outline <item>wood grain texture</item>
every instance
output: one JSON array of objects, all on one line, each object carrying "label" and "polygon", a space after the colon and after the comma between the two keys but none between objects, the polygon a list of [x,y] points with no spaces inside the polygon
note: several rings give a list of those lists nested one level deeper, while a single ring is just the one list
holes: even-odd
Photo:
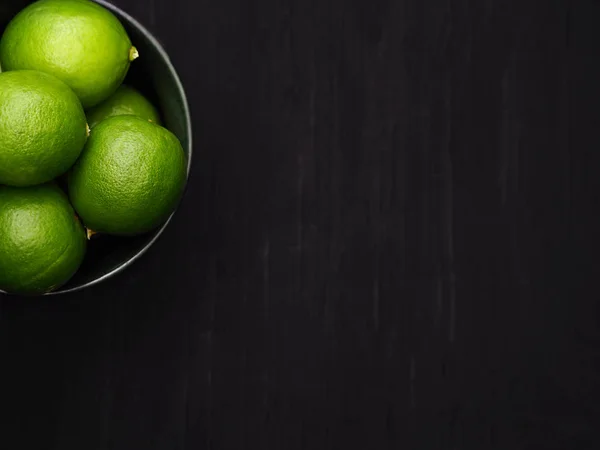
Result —
[{"label": "wood grain texture", "polygon": [[462,0],[220,0],[114,0],[157,35],[178,68],[191,100],[196,144],[191,183],[179,215],[151,251],[123,275],[83,293],[47,300],[0,299],[0,409],[2,413],[0,448],[283,450],[352,449],[595,449],[600,416],[599,246],[600,90],[600,3],[596,1]]}]

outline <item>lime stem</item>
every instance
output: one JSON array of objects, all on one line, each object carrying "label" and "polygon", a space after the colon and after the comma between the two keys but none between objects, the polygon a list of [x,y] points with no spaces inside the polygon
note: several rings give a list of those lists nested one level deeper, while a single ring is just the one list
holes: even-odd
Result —
[{"label": "lime stem", "polygon": [[86,228],[87,239],[89,240],[96,234],[98,234],[94,231]]},{"label": "lime stem", "polygon": [[133,45],[130,49],[129,54],[129,59],[131,62],[138,58],[139,57],[139,53],[136,47],[134,46]]}]

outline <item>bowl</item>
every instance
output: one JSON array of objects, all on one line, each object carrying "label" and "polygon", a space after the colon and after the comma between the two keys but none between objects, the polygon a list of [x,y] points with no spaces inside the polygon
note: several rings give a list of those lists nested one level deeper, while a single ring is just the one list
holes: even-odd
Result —
[{"label": "bowl", "polygon": [[[183,86],[166,52],[157,40],[148,30],[132,17],[117,7],[104,0],[93,0],[114,13],[125,27],[133,43],[140,53],[140,57],[132,64],[125,83],[138,89],[159,109],[164,126],[174,133],[181,142],[187,158],[187,176],[189,177],[192,155],[192,128],[188,104]],[[108,236],[97,236],[89,242],[86,258],[80,269],[70,281],[61,288],[45,295],[57,295],[77,291],[97,284],[123,271],[146,252],[160,236],[168,225],[172,216],[159,228],[149,233],[131,238],[124,238]],[[0,2],[0,34],[12,18],[22,9],[32,2],[24,0],[12,0]]]}]

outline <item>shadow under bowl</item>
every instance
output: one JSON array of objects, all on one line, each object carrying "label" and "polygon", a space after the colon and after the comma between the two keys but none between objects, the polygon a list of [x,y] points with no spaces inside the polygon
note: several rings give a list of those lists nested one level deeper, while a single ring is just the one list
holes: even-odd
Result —
[{"label": "shadow under bowl", "polygon": [[[187,158],[187,173],[189,177],[192,155],[192,134],[191,121],[188,104],[183,86],[166,52],[152,34],[130,15],[105,0],[94,0],[114,13],[125,27],[133,43],[141,55],[132,65],[124,83],[134,87],[144,94],[160,111],[163,125],[175,134],[181,142]],[[99,236],[89,242],[86,258],[80,269],[72,279],[62,287],[46,295],[55,295],[77,291],[101,282],[124,270],[147,251],[167,227],[173,215],[159,228],[149,233],[131,238],[124,238],[108,236]],[[24,0],[13,0],[0,3],[0,33],[14,16],[22,9],[32,2]]]}]

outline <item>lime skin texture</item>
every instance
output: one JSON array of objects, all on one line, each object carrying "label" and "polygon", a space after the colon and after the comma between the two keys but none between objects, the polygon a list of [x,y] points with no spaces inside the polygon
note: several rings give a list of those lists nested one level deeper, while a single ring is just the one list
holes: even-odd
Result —
[{"label": "lime skin texture", "polygon": [[121,85],[113,95],[100,104],[86,111],[89,127],[93,128],[102,121],[110,117],[121,115],[134,115],[159,125],[161,125],[160,116],[156,108],[137,90],[127,85]]},{"label": "lime skin texture", "polygon": [[53,183],[31,187],[21,188],[0,186],[0,290],[10,293],[25,295],[37,295],[49,292],[63,285],[73,276],[80,266],[84,258],[87,243],[85,231],[69,202],[65,193]]},{"label": "lime skin texture", "polygon": [[122,24],[112,13],[100,5],[88,0],[40,0],[28,6],[16,15],[8,25],[0,41],[0,64],[3,71],[26,69],[37,70],[51,74],[60,79],[73,89],[86,109],[98,104],[110,96],[124,80],[133,59],[137,58],[138,54]]},{"label": "lime skin texture", "polygon": [[93,130],[80,157],[69,174],[69,196],[85,227],[95,233],[128,236],[140,234],[150,231],[166,221],[175,208],[184,190],[187,170],[185,154],[177,137],[165,128],[135,116],[123,115],[109,118],[99,123]]},{"label": "lime skin texture", "polygon": [[50,75],[40,72],[25,70],[0,73],[0,184],[22,187],[46,183],[66,172],[74,163],[79,156],[86,142],[88,132],[85,113],[76,95],[66,84]]}]

